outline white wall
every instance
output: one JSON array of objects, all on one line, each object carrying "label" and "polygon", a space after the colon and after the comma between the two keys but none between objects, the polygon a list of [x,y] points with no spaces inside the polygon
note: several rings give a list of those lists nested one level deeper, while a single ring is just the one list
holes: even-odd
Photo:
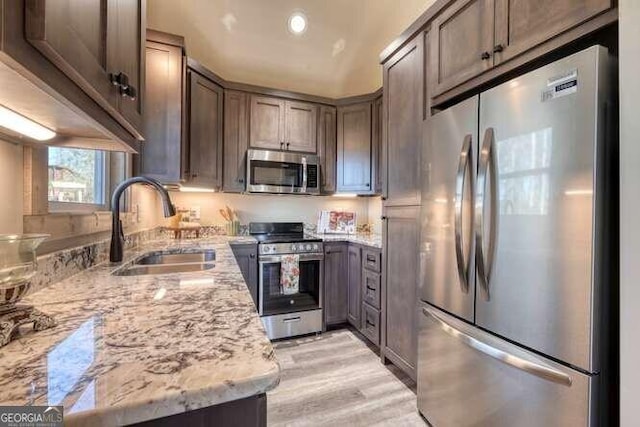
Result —
[{"label": "white wall", "polygon": [[373,197],[368,199],[368,209],[369,221],[373,226],[373,232],[377,234],[382,234],[382,222],[381,218],[382,214],[382,201],[380,197]]},{"label": "white wall", "polygon": [[22,214],[23,216],[23,157],[22,146],[0,140],[0,198],[2,201],[2,206],[0,209],[0,234],[17,234],[22,233],[23,227]]},{"label": "white wall", "polygon": [[620,0],[620,85],[622,89],[620,95],[620,164],[621,172],[620,195],[621,199],[620,236],[621,257],[620,286],[620,316],[621,332],[620,336],[621,366],[621,426],[640,426],[640,417],[638,413],[638,403],[640,399],[640,327],[640,321],[640,225],[637,220],[640,209],[640,168],[638,164],[640,157],[640,73],[640,0]]},{"label": "white wall", "polygon": [[186,193],[172,192],[171,197],[174,204],[181,208],[192,208],[200,205],[201,213],[201,221],[202,225],[223,224],[224,220],[218,211],[226,205],[238,212],[242,224],[259,221],[299,221],[316,224],[318,212],[322,210],[342,210],[356,212],[359,225],[369,222],[368,206],[369,206],[368,198],[346,198],[315,196],[255,195],[227,194],[219,193]]}]

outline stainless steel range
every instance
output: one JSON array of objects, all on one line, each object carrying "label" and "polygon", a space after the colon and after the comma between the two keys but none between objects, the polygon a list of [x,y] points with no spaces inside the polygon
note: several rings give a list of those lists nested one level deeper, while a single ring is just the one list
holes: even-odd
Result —
[{"label": "stainless steel range", "polygon": [[259,256],[259,312],[270,339],[276,339],[321,332],[322,324],[323,261],[324,253],[322,240],[304,235],[303,223],[250,223],[250,232],[259,242],[258,252]]}]

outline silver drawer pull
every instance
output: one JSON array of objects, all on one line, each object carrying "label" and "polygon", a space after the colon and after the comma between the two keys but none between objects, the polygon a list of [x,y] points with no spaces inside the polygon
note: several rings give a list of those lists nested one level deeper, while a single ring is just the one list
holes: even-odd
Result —
[{"label": "silver drawer pull", "polygon": [[299,317],[295,317],[287,318],[283,319],[283,323],[288,323],[297,322],[301,321],[301,317],[297,316]]}]

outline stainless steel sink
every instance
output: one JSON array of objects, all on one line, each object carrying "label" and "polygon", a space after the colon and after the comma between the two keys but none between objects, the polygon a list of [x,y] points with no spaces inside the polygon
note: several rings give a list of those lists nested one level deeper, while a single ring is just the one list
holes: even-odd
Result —
[{"label": "stainless steel sink", "polygon": [[140,265],[133,265],[129,267],[121,269],[115,272],[114,275],[119,276],[135,276],[139,275],[162,274],[181,273],[186,272],[205,271],[214,268],[215,264],[211,263],[194,263],[190,264],[181,264],[147,265],[146,266]]},{"label": "stainless steel sink", "polygon": [[158,251],[149,253],[138,258],[130,264],[111,273],[116,276],[125,276],[152,275],[204,271],[215,268],[215,250],[195,250],[188,252],[164,251]]},{"label": "stainless steel sink", "polygon": [[158,265],[173,264],[196,263],[203,263],[215,261],[215,251],[211,250],[202,251],[187,253],[174,253],[162,252],[149,254],[142,257],[135,261],[135,264],[140,265]]}]

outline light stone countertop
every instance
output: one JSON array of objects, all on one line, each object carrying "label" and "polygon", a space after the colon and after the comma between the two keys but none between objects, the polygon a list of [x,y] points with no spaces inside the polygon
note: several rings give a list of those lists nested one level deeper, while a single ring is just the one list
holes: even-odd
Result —
[{"label": "light stone countertop", "polygon": [[38,332],[29,332],[0,350],[0,405],[65,405],[65,425],[122,425],[154,419],[264,393],[279,384],[280,368],[228,242],[256,242],[251,238],[222,236],[194,241],[157,241],[146,243],[140,250],[125,252],[125,263],[144,253],[155,250],[202,247],[216,250],[215,268],[207,271],[166,275],[117,277],[110,274],[119,267],[104,263],[30,295],[24,301],[53,316],[59,324],[55,328]]},{"label": "light stone countertop", "polygon": [[322,239],[325,242],[346,242],[358,244],[375,248],[382,249],[382,236],[379,234],[367,233],[345,234],[335,234],[315,233],[311,233],[312,236]]}]

